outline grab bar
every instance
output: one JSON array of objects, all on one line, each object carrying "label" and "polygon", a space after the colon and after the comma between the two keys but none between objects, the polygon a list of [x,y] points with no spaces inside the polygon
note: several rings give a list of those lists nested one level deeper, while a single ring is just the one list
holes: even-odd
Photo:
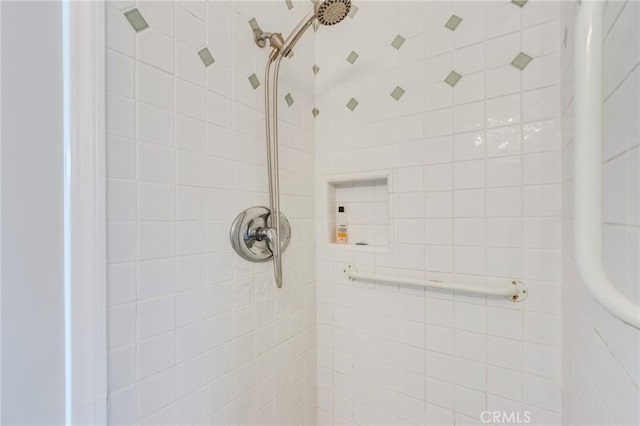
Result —
[{"label": "grab bar", "polygon": [[633,303],[618,291],[608,277],[603,264],[603,203],[602,199],[603,153],[603,49],[604,29],[603,18],[605,3],[601,1],[582,1],[576,19],[574,55],[574,120],[575,126],[574,145],[574,217],[575,261],[579,274],[586,286],[597,302],[613,315],[627,324],[640,330],[640,306]]},{"label": "grab bar", "polygon": [[485,288],[477,286],[454,283],[447,283],[442,281],[432,280],[423,280],[368,274],[359,272],[354,265],[350,264],[344,268],[343,272],[346,278],[352,281],[368,281],[383,282],[419,286],[429,288],[447,290],[452,290],[475,294],[507,297],[513,302],[520,302],[526,299],[527,295],[527,288],[523,282],[519,280],[510,280],[504,287],[491,287]]}]

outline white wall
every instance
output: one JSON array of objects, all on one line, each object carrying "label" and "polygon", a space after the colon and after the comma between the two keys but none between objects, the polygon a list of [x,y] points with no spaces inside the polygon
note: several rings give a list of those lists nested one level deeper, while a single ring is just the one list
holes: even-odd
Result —
[{"label": "white wall", "polygon": [[2,91],[2,224],[2,318],[2,424],[63,424],[65,411],[63,251],[63,192],[62,71],[61,5],[54,2],[2,2],[1,41]]},{"label": "white wall", "polygon": [[[563,4],[562,23],[568,42],[562,51],[563,111],[563,303],[563,425],[636,425],[640,423],[640,332],[618,321],[600,307],[589,294],[577,275],[573,258],[573,101],[572,58],[574,22],[577,9],[575,1]],[[639,211],[640,179],[638,175],[640,156],[640,4],[635,1],[616,1],[607,3],[605,14],[605,72],[604,207],[604,220],[605,268],[617,288],[638,304],[640,289],[640,215]]]},{"label": "white wall", "polygon": [[[264,69],[268,52],[254,45],[248,20],[255,16],[264,30],[288,32],[309,9],[309,1],[297,3],[289,12],[285,2],[137,2],[150,27],[136,34],[122,13],[136,5],[130,1],[109,3],[107,14],[107,105],[108,149],[109,424],[312,424],[315,419],[315,311],[313,207],[314,154],[313,149],[313,32],[302,40],[293,60],[283,62],[280,88],[282,208],[293,226],[293,239],[284,257],[284,285],[280,291],[274,287],[271,264],[246,263],[232,251],[227,234],[234,217],[249,206],[268,204],[263,115]],[[206,69],[196,52],[207,45],[216,62]],[[255,72],[262,85],[254,91],[247,78]],[[281,99],[290,91],[295,103],[289,108]]]},{"label": "white wall", "polygon": [[[560,366],[561,186],[559,57],[560,31],[558,3],[529,1],[522,9],[508,2],[357,2],[358,14],[333,28],[318,31],[316,63],[320,68],[315,91],[319,113],[316,126],[318,250],[318,388],[319,424],[479,424],[482,410],[531,411],[532,424],[560,424]],[[334,174],[391,170],[395,177],[390,196],[391,204],[389,253],[372,253],[369,249],[330,247],[322,222],[328,221],[323,179]],[[529,288],[529,298],[520,304],[474,296],[431,291],[403,286],[351,283],[342,276],[343,266],[351,261],[362,271],[465,282],[480,286],[500,284],[511,278],[523,279]],[[509,64],[521,50],[534,58],[523,72]],[[454,89],[443,82],[452,69],[463,75]],[[454,32],[443,27],[453,13],[464,20]],[[389,95],[397,85],[406,91],[398,102]],[[390,44],[398,34],[407,39],[398,51]],[[360,54],[353,66],[345,60],[352,50]],[[353,112],[345,106],[352,96],[360,103]]]}]

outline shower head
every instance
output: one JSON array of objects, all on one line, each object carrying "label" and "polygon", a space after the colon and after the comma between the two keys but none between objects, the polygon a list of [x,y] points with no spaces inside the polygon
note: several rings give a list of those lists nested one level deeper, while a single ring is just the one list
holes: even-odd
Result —
[{"label": "shower head", "polygon": [[284,42],[279,34],[275,37],[271,36],[271,44],[275,49],[269,57],[273,62],[279,54],[285,57],[289,56],[293,48],[307,29],[309,28],[316,19],[321,24],[327,26],[335,25],[343,20],[348,14],[351,8],[351,0],[324,0],[320,1],[316,0],[314,3],[314,8],[298,25]]},{"label": "shower head", "polygon": [[327,26],[334,25],[342,21],[349,13],[351,6],[351,0],[324,0],[324,1],[315,1],[315,15],[319,23]]}]

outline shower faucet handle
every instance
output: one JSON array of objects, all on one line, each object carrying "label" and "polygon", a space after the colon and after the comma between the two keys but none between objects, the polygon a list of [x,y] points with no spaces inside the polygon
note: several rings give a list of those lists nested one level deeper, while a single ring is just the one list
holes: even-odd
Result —
[{"label": "shower faucet handle", "polygon": [[262,231],[262,238],[264,238],[268,244],[270,249],[274,256],[278,256],[280,254],[277,251],[279,246],[276,242],[278,237],[277,238],[276,230],[273,228],[267,228]]}]

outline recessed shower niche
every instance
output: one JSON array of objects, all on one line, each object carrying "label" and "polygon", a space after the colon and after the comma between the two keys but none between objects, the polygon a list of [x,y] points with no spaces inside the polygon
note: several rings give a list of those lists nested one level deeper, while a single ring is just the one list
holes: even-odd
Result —
[{"label": "recessed shower niche", "polygon": [[[326,180],[326,230],[327,240],[332,247],[339,248],[351,248],[366,251],[388,252],[391,235],[391,222],[392,214],[390,209],[391,187],[391,172],[369,173],[329,176]],[[347,244],[337,242],[337,215],[339,207],[343,207],[347,220]]]}]

